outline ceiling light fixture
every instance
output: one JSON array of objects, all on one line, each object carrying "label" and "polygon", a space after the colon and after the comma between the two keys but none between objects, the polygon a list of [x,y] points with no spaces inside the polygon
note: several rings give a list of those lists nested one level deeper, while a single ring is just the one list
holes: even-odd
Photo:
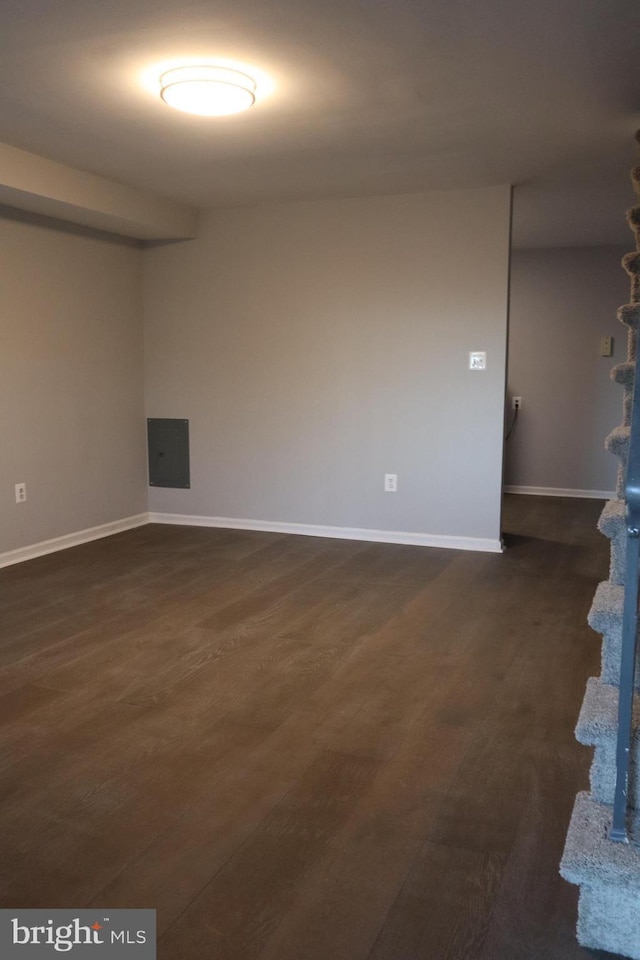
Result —
[{"label": "ceiling light fixture", "polygon": [[252,106],[255,102],[256,82],[248,75],[240,71],[222,66],[204,65],[179,67],[169,70],[162,74],[160,79],[162,99],[170,106],[181,111],[204,116],[224,116],[240,112]]}]

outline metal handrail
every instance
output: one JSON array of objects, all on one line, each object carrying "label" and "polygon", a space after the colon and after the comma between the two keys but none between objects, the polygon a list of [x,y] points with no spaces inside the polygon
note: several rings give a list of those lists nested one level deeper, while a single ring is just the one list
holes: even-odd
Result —
[{"label": "metal handrail", "polygon": [[621,664],[619,683],[618,723],[616,754],[616,782],[612,824],[609,836],[612,841],[628,843],[630,839],[628,822],[630,758],[633,729],[633,708],[637,645],[640,559],[640,350],[636,359],[634,381],[630,433],[627,462],[627,473],[625,485],[627,539],[622,637]]}]

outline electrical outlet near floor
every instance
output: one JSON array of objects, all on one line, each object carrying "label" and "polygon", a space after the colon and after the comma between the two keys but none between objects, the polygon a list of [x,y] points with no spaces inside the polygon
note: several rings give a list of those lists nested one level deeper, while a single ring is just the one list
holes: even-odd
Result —
[{"label": "electrical outlet near floor", "polygon": [[512,408],[515,412],[515,410],[520,410],[522,406],[522,397],[518,397],[514,396],[512,399]]},{"label": "electrical outlet near floor", "polygon": [[384,479],[384,492],[397,492],[397,474],[385,474]]},{"label": "electrical outlet near floor", "polygon": [[26,483],[16,483],[15,486],[15,500],[17,504],[25,502],[27,498]]}]

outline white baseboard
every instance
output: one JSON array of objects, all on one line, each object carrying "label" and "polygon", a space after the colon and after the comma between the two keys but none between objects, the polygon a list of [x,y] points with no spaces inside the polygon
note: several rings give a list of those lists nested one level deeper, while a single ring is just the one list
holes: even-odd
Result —
[{"label": "white baseboard", "polygon": [[0,554],[0,568],[32,559],[131,529],[149,523],[149,516],[146,512],[138,515],[126,518],[37,543]]},{"label": "white baseboard", "polygon": [[565,488],[506,485],[503,488],[505,493],[557,497],[565,497],[610,500],[616,497],[615,491],[590,490]]},{"label": "white baseboard", "polygon": [[267,521],[231,518],[162,513],[150,512],[149,522],[166,524],[248,530],[330,538],[424,546],[473,551],[478,551],[499,553],[504,549],[501,540],[392,531],[304,524],[275,521]]},{"label": "white baseboard", "polygon": [[143,513],[137,515],[40,542],[0,554],[0,568],[23,562],[109,536],[153,522],[166,524],[250,530],[339,539],[424,546],[451,549],[499,553],[503,550],[502,541],[482,538],[451,536],[358,528],[353,528],[231,518],[159,513]]}]

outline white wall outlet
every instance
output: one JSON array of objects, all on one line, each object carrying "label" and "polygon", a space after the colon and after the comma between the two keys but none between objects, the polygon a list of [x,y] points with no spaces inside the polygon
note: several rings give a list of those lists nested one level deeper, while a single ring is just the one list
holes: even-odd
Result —
[{"label": "white wall outlet", "polygon": [[15,500],[17,504],[25,502],[27,498],[26,483],[16,483],[15,486]]},{"label": "white wall outlet", "polygon": [[397,492],[397,474],[385,474],[384,479],[384,492]]},{"label": "white wall outlet", "polygon": [[473,371],[482,371],[486,369],[487,354],[483,351],[474,351],[469,353],[469,369]]},{"label": "white wall outlet", "polygon": [[513,396],[512,399],[512,410],[520,410],[522,406],[522,397]]},{"label": "white wall outlet", "polygon": [[600,341],[600,357],[611,357],[613,354],[613,337],[602,337]]}]

